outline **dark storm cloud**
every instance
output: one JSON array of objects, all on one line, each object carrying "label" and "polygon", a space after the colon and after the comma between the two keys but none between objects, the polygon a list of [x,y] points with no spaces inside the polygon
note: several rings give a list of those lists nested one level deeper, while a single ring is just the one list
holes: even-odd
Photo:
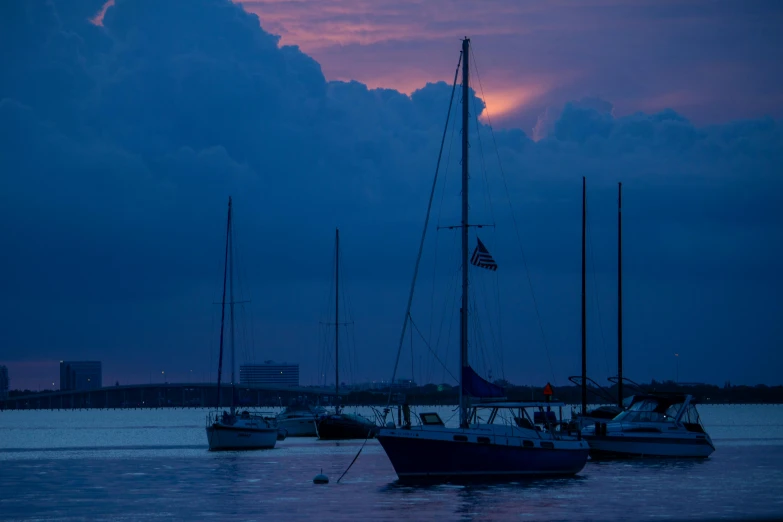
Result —
[{"label": "dark storm cloud", "polygon": [[[263,358],[276,358],[281,351],[306,366],[320,349],[316,332],[329,277],[334,226],[343,228],[346,267],[356,313],[359,372],[365,378],[387,378],[451,89],[445,83],[429,84],[409,96],[387,89],[370,89],[358,82],[326,82],[317,62],[263,30],[264,21],[225,0],[119,0],[105,11],[102,28],[87,21],[101,6],[63,0],[4,4],[0,25],[4,49],[0,87],[0,215],[5,255],[0,260],[2,313],[8,322],[2,359],[23,360],[99,357],[131,380],[147,374],[146,364],[206,359],[210,309],[218,283],[227,196],[234,195],[241,260],[257,308]],[[518,244],[500,239],[515,236],[494,145],[498,147],[547,330],[553,332],[549,348],[564,367],[554,369],[561,377],[577,368],[580,203],[581,175],[589,177],[592,243],[607,332],[611,330],[616,180],[626,183],[627,277],[645,314],[629,313],[628,336],[638,344],[637,356],[628,357],[640,380],[656,377],[657,364],[640,358],[656,350],[658,341],[643,333],[677,323],[668,340],[703,338],[704,344],[688,342],[694,360],[715,350],[729,354],[743,325],[727,321],[741,312],[757,318],[781,310],[775,295],[781,285],[775,268],[781,259],[780,205],[783,139],[779,122],[767,119],[698,128],[673,110],[615,118],[610,102],[591,98],[567,104],[538,121],[542,139],[536,143],[519,130],[471,132],[471,165],[476,186],[485,178],[497,202],[488,208],[480,197],[473,202],[476,218],[499,225],[489,239],[504,272],[516,278],[508,302],[517,305],[526,291]],[[743,358],[747,365],[692,367],[693,380],[771,380],[775,375],[754,370],[780,342],[775,330],[761,328]],[[527,346],[524,363],[516,350],[506,356],[506,375],[513,380],[539,380],[547,359],[533,319],[506,322],[509,336]],[[458,138],[450,157],[446,201],[458,196]],[[442,224],[453,224],[459,212],[454,204],[435,214]],[[699,303],[715,293],[718,280],[725,299]],[[687,280],[689,297],[668,281]],[[695,316],[684,324],[672,318],[686,312]],[[457,58],[440,66],[447,78]],[[532,317],[529,302],[519,314]],[[484,106],[474,99],[473,115]]]}]

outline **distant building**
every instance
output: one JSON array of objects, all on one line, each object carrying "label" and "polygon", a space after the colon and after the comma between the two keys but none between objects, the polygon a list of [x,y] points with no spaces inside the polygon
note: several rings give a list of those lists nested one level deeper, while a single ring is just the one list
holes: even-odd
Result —
[{"label": "distant building", "polygon": [[78,391],[98,389],[102,387],[102,363],[99,361],[60,361],[60,391]]},{"label": "distant building", "polygon": [[266,361],[262,364],[250,364],[240,365],[240,385],[245,386],[269,385],[278,386],[299,386],[299,364],[279,363],[271,361]]},{"label": "distant building", "polygon": [[4,400],[8,398],[8,393],[10,382],[8,371],[7,367],[4,365],[0,365],[0,400]]}]

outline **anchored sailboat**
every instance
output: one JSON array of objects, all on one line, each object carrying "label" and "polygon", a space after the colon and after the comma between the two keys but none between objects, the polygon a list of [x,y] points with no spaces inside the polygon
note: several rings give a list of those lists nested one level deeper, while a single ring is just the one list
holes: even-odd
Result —
[{"label": "anchored sailboat", "polygon": [[[551,407],[563,407],[562,403],[504,402],[504,389],[479,376],[470,366],[468,356],[468,314],[469,264],[492,270],[498,267],[480,242],[476,248],[473,258],[469,258],[468,182],[469,56],[470,40],[466,37],[462,43],[462,191],[461,245],[462,287],[460,318],[460,398],[458,427],[446,427],[436,412],[419,414],[420,425],[395,427],[393,421],[380,430],[377,437],[401,480],[477,480],[531,476],[552,476],[573,475],[582,470],[587,460],[589,448],[585,441],[566,435],[561,431]],[[506,424],[496,423],[502,408],[515,414],[514,421]],[[527,408],[537,409],[531,421],[527,413]],[[490,411],[480,420],[477,412],[481,409]]]},{"label": "anchored sailboat", "polygon": [[343,412],[339,403],[339,328],[340,324],[339,319],[339,228],[335,233],[335,358],[335,412],[321,415],[316,421],[318,438],[322,440],[334,440],[365,439],[373,436],[377,427],[373,422],[363,416]]},{"label": "anchored sailboat", "polygon": [[[235,373],[235,336],[233,274],[233,240],[232,217],[232,201],[229,196],[226,236],[225,258],[221,310],[221,320],[217,386],[218,390],[217,408],[220,409],[222,402],[222,371],[224,348],[225,319],[227,304],[229,313],[229,341],[231,352],[231,395],[230,410],[208,416],[206,430],[210,450],[229,450],[274,448],[278,437],[278,428],[262,416],[244,411],[238,414],[236,406],[237,400]],[[226,301],[227,288],[229,296]]]}]

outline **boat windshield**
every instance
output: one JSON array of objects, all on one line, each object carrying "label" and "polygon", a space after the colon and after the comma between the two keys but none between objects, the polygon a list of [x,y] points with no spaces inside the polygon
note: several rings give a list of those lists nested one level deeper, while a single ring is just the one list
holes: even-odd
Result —
[{"label": "boat windshield", "polygon": [[700,419],[698,412],[693,404],[689,404],[686,408],[680,420],[688,431],[700,433],[706,433]]},{"label": "boat windshield", "polygon": [[675,404],[670,404],[662,403],[653,398],[647,398],[632,404],[629,409],[619,414],[613,421],[632,422],[674,422],[676,415],[683,403]]}]

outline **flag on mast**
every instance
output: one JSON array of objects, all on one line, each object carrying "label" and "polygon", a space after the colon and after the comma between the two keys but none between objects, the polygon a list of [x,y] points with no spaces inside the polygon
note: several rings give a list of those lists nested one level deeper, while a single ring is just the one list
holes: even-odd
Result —
[{"label": "flag on mast", "polygon": [[479,238],[477,236],[477,242],[478,242],[471,259],[471,264],[476,266],[494,271],[499,267],[493,258]]}]

